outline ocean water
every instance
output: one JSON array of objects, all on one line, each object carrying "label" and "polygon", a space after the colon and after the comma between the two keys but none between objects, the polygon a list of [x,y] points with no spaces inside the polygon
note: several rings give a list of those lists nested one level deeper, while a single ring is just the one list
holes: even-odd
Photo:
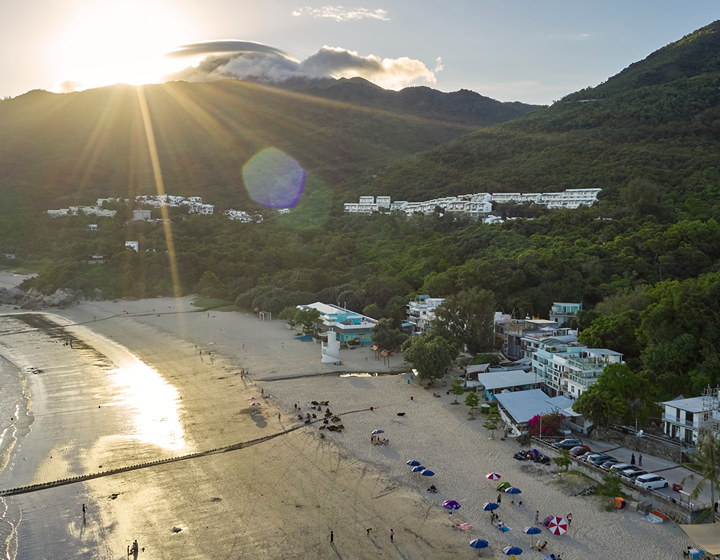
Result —
[{"label": "ocean water", "polygon": [[[0,342],[0,481],[6,468],[10,462],[19,440],[28,433],[33,419],[29,409],[29,392],[22,371],[11,362],[2,352],[2,345]],[[0,557],[7,560],[11,560],[15,558],[18,546],[17,537],[17,529],[21,520],[21,511],[5,498],[0,497]]]},{"label": "ocean water", "polygon": [[[165,457],[189,451],[178,415],[179,395],[158,373],[122,346],[87,329],[44,314],[25,313],[0,316],[0,489],[7,489]],[[92,544],[90,535],[83,535],[84,551],[56,549],[70,542],[78,542],[77,535],[71,535],[67,520],[68,512],[76,512],[84,502],[91,501],[82,483],[53,493],[50,501],[43,492],[0,498],[0,560],[40,557],[94,558],[99,543]]]}]

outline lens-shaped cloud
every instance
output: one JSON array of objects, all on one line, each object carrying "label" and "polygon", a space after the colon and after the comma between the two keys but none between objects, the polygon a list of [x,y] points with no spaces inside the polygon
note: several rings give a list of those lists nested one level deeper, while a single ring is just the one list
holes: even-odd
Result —
[{"label": "lens-shaped cloud", "polygon": [[[324,46],[316,53],[301,62],[294,60],[278,49],[257,43],[241,41],[223,41],[187,45],[173,52],[172,56],[196,56],[201,53],[209,55],[196,66],[190,66],[182,71],[166,77],[167,80],[210,81],[232,78],[256,81],[261,83],[271,82],[311,81],[321,79],[362,77],[384,88],[395,89],[416,85],[436,83],[435,72],[427,68],[424,62],[406,57],[394,58],[381,58],[375,55],[362,56],[357,52],[337,47]],[[435,70],[439,72],[442,68],[439,63]]]},{"label": "lens-shaped cloud", "polygon": [[306,172],[298,162],[280,150],[273,148],[267,148],[251,158],[243,168],[242,173],[246,189],[251,199],[257,203],[270,208],[291,208],[296,206],[304,190],[306,177]]}]

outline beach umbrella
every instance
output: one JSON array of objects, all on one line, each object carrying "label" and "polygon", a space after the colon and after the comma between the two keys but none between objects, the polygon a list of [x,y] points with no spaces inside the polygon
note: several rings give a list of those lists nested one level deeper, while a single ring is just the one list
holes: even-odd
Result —
[{"label": "beach umbrella", "polygon": [[411,472],[418,473],[416,472],[421,472],[426,469],[422,466],[419,465],[412,468]]},{"label": "beach umbrella", "polygon": [[447,500],[442,503],[443,508],[450,510],[455,510],[460,509],[460,505],[457,501],[451,500]]},{"label": "beach umbrella", "polygon": [[510,556],[513,555],[521,555],[523,550],[518,547],[514,546],[509,546],[504,549],[503,550],[503,554]]},{"label": "beach umbrella", "polygon": [[532,546],[532,535],[536,535],[541,533],[541,529],[537,527],[533,526],[529,526],[524,528],[523,532],[529,535],[531,535],[531,548]]},{"label": "beach umbrella", "polygon": [[428,469],[424,469],[421,473],[422,476],[426,476],[430,477],[435,475],[436,474],[432,471]]},{"label": "beach umbrella", "polygon": [[254,397],[249,397],[249,398],[245,400],[256,400],[256,398]]},{"label": "beach umbrella", "polygon": [[567,531],[568,527],[568,523],[564,518],[558,517],[553,517],[548,524],[548,528],[550,532],[556,535],[564,535]]},{"label": "beach umbrella", "polygon": [[520,494],[521,492],[521,490],[515,487],[510,487],[505,489],[505,493],[510,494]]},{"label": "beach umbrella", "polygon": [[420,466],[421,464],[420,462],[415,460],[411,460],[411,461],[406,462],[407,465],[413,467]]},{"label": "beach umbrella", "polygon": [[497,473],[493,472],[491,472],[484,476],[488,479],[494,481],[499,480],[501,477],[501,475]]},{"label": "beach umbrella", "polygon": [[476,539],[470,542],[470,547],[477,549],[480,549],[485,548],[489,546],[489,542],[485,540],[481,539]]},{"label": "beach umbrella", "polygon": [[484,504],[482,509],[485,511],[492,511],[498,508],[499,506],[497,503],[493,502],[488,502]]},{"label": "beach umbrella", "polygon": [[251,401],[250,406],[260,406],[262,405],[258,402],[252,402]]},{"label": "beach umbrella", "polygon": [[384,430],[378,429],[379,430],[374,430],[372,433],[372,435],[375,435],[385,433]]},{"label": "beach umbrella", "polygon": [[511,486],[509,482],[501,482],[496,488],[498,491],[503,490],[506,488],[508,488]]}]

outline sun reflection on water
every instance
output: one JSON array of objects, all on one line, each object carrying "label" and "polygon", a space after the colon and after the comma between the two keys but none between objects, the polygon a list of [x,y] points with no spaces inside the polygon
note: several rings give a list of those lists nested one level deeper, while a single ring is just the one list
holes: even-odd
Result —
[{"label": "sun reflection on water", "polygon": [[138,359],[133,363],[123,366],[111,371],[113,383],[122,391],[116,404],[128,405],[136,411],[130,419],[135,429],[130,435],[142,441],[171,450],[178,450],[185,446],[184,433],[178,412],[180,398],[176,389],[165,381],[158,372]]}]

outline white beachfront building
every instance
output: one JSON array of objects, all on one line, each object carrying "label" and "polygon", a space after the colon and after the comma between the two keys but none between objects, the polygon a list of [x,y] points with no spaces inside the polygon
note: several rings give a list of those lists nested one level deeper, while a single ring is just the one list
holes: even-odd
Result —
[{"label": "white beachfront building", "polygon": [[427,295],[421,295],[416,297],[413,301],[409,302],[407,306],[407,314],[406,323],[413,327],[413,334],[420,334],[428,330],[435,319],[435,309],[444,302],[446,298],[432,298]]},{"label": "white beachfront building", "polygon": [[720,391],[715,390],[715,394],[690,398],[679,397],[673,400],[660,403],[664,408],[662,417],[664,433],[669,437],[690,444],[697,444],[703,430],[716,430],[720,422]]}]

